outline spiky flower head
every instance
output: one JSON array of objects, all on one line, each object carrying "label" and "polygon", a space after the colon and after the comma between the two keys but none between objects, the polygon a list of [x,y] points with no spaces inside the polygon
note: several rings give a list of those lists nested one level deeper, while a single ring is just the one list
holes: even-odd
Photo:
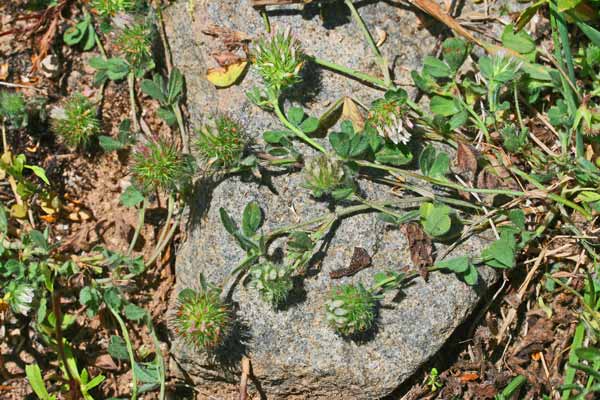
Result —
[{"label": "spiky flower head", "polygon": [[106,17],[111,17],[119,13],[133,8],[134,3],[130,0],[92,0],[90,3],[91,8],[95,11],[100,15]]},{"label": "spiky flower head", "polygon": [[282,306],[286,301],[293,288],[292,274],[292,270],[289,266],[275,264],[270,262],[267,262],[257,265],[252,268],[250,272],[252,277],[251,281],[251,285],[258,290],[264,301],[268,302],[275,308]]},{"label": "spiky flower head", "polygon": [[122,54],[127,62],[136,72],[136,76],[141,76],[147,71],[153,69],[155,65],[153,59],[152,45],[154,36],[154,30],[151,24],[144,22],[134,22],[125,25],[116,39],[116,44]]},{"label": "spiky flower head", "polygon": [[294,38],[289,31],[285,32],[276,32],[268,36],[260,38],[256,43],[252,52],[256,69],[265,82],[266,86],[278,92],[297,83],[301,82],[300,72],[304,64],[304,54],[298,40]]},{"label": "spiky flower head", "polygon": [[307,160],[305,164],[303,172],[304,176],[304,187],[311,190],[316,198],[328,194],[343,186],[345,175],[343,164],[340,160],[334,159],[325,154],[321,154]]},{"label": "spiky flower head", "polygon": [[375,321],[376,313],[376,297],[360,283],[356,285],[348,284],[340,285],[333,288],[330,294],[330,298],[326,303],[326,318],[328,322],[337,332],[343,336],[351,336],[364,333],[372,327]]},{"label": "spiky flower head", "polygon": [[229,168],[237,166],[241,160],[248,142],[248,138],[240,125],[230,118],[223,115],[215,117],[207,124],[198,130],[198,135],[196,141],[196,146],[202,158],[209,166],[214,168],[219,167]]},{"label": "spiky flower head", "polygon": [[51,113],[51,124],[53,131],[62,137],[69,146],[84,146],[88,145],[92,137],[99,133],[100,125],[97,115],[97,108],[88,98],[79,93],[75,93],[68,98],[62,107],[55,108]]},{"label": "spiky flower head", "polygon": [[220,291],[214,287],[205,286],[199,290],[186,289],[180,292],[178,298],[175,315],[171,321],[173,331],[190,346],[197,350],[206,351],[212,351],[221,346],[230,332],[232,323],[231,312],[230,308],[220,299],[219,295]]},{"label": "spiky flower head", "polygon": [[26,284],[17,284],[10,293],[8,301],[12,308],[15,313],[18,313],[23,315],[27,315],[31,309],[33,304],[35,291],[33,287]]},{"label": "spiky flower head", "polygon": [[28,121],[27,105],[23,96],[19,93],[14,93],[3,91],[0,94],[0,118],[6,121],[14,127],[19,128],[26,126]]},{"label": "spiky flower head", "polygon": [[174,145],[161,138],[154,138],[145,144],[138,146],[133,155],[133,162],[131,170],[134,180],[139,188],[147,192],[158,190],[173,191],[177,191],[180,186],[185,183],[191,174],[189,163],[176,148]]},{"label": "spiky flower head", "polygon": [[408,118],[407,112],[405,106],[407,98],[407,93],[401,89],[396,90],[391,90],[385,93],[384,97],[373,102],[369,114],[366,124],[376,130],[380,136],[387,138],[396,144],[407,144],[411,138],[411,134],[407,129],[413,128],[413,124]]}]

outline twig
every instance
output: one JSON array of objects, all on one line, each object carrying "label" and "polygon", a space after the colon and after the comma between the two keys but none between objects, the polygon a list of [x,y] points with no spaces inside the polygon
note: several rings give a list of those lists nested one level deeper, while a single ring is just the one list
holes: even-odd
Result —
[{"label": "twig", "polygon": [[247,387],[248,379],[250,372],[250,359],[244,355],[241,362],[242,368],[242,373],[240,381],[239,396],[239,400],[247,400],[248,396]]}]

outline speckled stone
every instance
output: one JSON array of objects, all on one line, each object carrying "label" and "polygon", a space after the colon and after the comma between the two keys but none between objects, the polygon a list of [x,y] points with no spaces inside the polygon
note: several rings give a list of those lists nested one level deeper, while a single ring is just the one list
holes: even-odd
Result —
[{"label": "speckled stone", "polygon": [[[362,282],[369,285],[375,272],[388,269],[395,270],[410,264],[407,240],[399,230],[385,225],[372,214],[359,214],[341,221],[328,245],[321,266],[306,278],[286,309],[274,312],[251,288],[237,285],[233,295],[240,327],[236,340],[227,345],[217,361],[195,352],[173,337],[172,353],[176,361],[172,365],[196,382],[197,387],[211,390],[225,382],[237,382],[241,355],[246,353],[252,360],[253,372],[268,398],[373,399],[389,394],[440,348],[458,325],[465,320],[495,276],[489,269],[481,269],[480,286],[473,290],[450,274],[433,273],[427,283],[418,277],[396,297],[392,293],[382,301],[376,331],[364,341],[343,340],[328,327],[324,318],[324,300],[333,285],[346,282]],[[311,198],[310,193],[301,187],[300,174],[272,176],[272,187],[234,177],[214,184],[199,183],[190,210],[187,238],[178,253],[176,267],[177,281],[175,293],[184,288],[195,286],[199,274],[203,273],[213,283],[220,283],[243,257],[243,253],[221,225],[218,209],[223,206],[239,222],[245,203],[257,200],[267,216],[264,229],[268,230],[317,216],[328,211],[326,205]],[[186,1],[178,1],[166,12],[166,28],[175,63],[185,74],[187,85],[187,108],[196,127],[213,112],[226,112],[240,121],[252,137],[259,138],[265,130],[281,128],[275,118],[247,101],[245,91],[261,83],[251,68],[239,86],[218,90],[205,80],[206,69],[215,65],[209,53],[214,50],[215,39],[201,32],[211,24],[240,31],[254,38],[265,32],[261,18],[247,0],[234,1],[196,0],[194,19],[189,14]],[[331,21],[324,23],[315,7],[288,6],[270,11],[271,24],[278,29],[291,28],[308,53],[377,75],[379,71],[359,30],[342,11]],[[433,50],[435,41],[429,31],[418,29],[414,11],[398,2],[361,2],[360,12],[369,26],[381,28],[389,36],[381,51],[393,62],[396,80],[407,81],[411,69],[420,68],[422,58]],[[301,104],[313,115],[318,115],[341,96],[350,95],[366,104],[382,94],[374,89],[331,72],[309,65],[306,69],[305,82],[286,97],[286,104]],[[348,266],[355,245],[364,247],[373,257],[373,266],[352,277],[331,281],[328,272]],[[459,245],[450,255],[477,255],[490,238],[483,234]],[[388,189],[363,181],[360,188],[372,199],[389,197]],[[436,243],[437,251],[444,246]]]}]

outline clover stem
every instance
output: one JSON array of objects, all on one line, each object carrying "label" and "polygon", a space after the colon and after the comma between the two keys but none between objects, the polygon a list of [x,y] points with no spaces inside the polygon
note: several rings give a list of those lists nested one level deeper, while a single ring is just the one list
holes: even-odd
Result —
[{"label": "clover stem", "polygon": [[385,87],[388,88],[392,86],[392,81],[390,76],[389,67],[388,63],[385,57],[383,57],[364,21],[358,12],[352,0],[343,0],[351,12],[352,16],[361,29],[366,40],[374,53],[377,62],[381,69],[385,79]]},{"label": "clover stem", "polygon": [[[553,193],[546,193],[546,196],[550,199],[556,202],[573,209],[577,211],[588,220],[592,220],[592,215],[580,206],[573,202],[563,197]],[[523,178],[535,186],[539,189],[545,191],[544,186],[540,184],[537,180],[528,174],[522,171],[515,167],[511,167],[510,171]]]},{"label": "clover stem", "polygon": [[365,167],[378,169],[386,171],[390,174],[404,177],[408,177],[428,182],[429,183],[454,189],[466,192],[494,194],[501,194],[509,196],[526,196],[525,192],[503,189],[490,189],[472,188],[464,186],[448,181],[438,179],[412,172],[393,167],[362,160],[355,160],[357,165]]},{"label": "clover stem", "polygon": [[145,212],[148,205],[148,201],[145,196],[140,209],[138,216],[138,222],[136,226],[134,234],[128,249],[127,254],[129,256],[133,250],[136,244],[141,230],[144,224],[145,216]]},{"label": "clover stem", "polygon": [[[379,211],[384,214],[389,215],[395,218],[402,219],[406,216],[399,214],[380,205],[363,198],[357,195],[352,195],[352,199],[357,201],[363,204],[367,205],[373,209]],[[421,197],[416,203],[424,202],[429,199],[425,197]]]},{"label": "clover stem", "polygon": [[376,86],[381,89],[386,90],[388,87],[384,81],[378,78],[374,77],[370,75],[336,63],[323,59],[313,56],[307,56],[308,59],[316,64],[339,73],[352,77],[358,80],[370,83]]},{"label": "clover stem", "polygon": [[119,314],[109,303],[105,301],[106,306],[111,312],[117,321],[119,325],[125,342],[128,355],[131,366],[132,378],[131,400],[137,400],[137,382],[138,382],[134,366],[135,364],[135,360],[134,353],[130,338],[125,323]]},{"label": "clover stem", "polygon": [[324,147],[309,137],[297,127],[290,123],[286,116],[282,112],[278,99],[271,99],[271,103],[276,114],[282,123],[289,129],[297,136],[311,146],[323,153],[327,153]]}]

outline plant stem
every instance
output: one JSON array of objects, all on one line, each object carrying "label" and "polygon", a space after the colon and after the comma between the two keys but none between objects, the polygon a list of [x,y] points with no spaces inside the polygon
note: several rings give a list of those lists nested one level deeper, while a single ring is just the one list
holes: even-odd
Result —
[{"label": "plant stem", "polygon": [[172,110],[176,118],[179,129],[181,136],[182,143],[184,147],[184,152],[188,152],[189,150],[187,144],[187,134],[181,111],[181,109],[179,103],[177,103],[172,105]]},{"label": "plant stem", "polygon": [[344,0],[345,3],[350,10],[353,17],[355,21],[359,26],[362,31],[364,36],[375,55],[376,61],[380,67],[384,76],[385,82],[385,87],[388,88],[392,85],[392,81],[390,75],[389,66],[386,58],[382,55],[364,21],[358,12],[352,0]]},{"label": "plant stem", "polygon": [[179,213],[173,222],[171,228],[165,238],[163,242],[158,245],[155,251],[152,255],[150,259],[146,264],[146,268],[147,267],[151,266],[158,258],[166,246],[172,238],[178,226],[182,216],[182,213]]},{"label": "plant stem", "polygon": [[129,256],[133,250],[136,244],[141,230],[144,224],[145,216],[145,212],[148,205],[148,201],[145,196],[140,209],[138,216],[138,222],[135,229],[134,234],[128,249],[127,254]]},{"label": "plant stem", "polygon": [[[553,193],[546,193],[546,196],[550,199],[563,205],[571,208],[577,211],[588,220],[592,220],[592,216],[584,209],[580,206],[573,202],[561,196],[557,195]],[[545,192],[546,188],[531,176],[515,167],[511,167],[510,171],[523,178],[535,186],[539,189]]]},{"label": "plant stem", "polygon": [[297,136],[311,146],[323,153],[327,153],[323,146],[316,142],[295,126],[291,124],[280,108],[278,99],[271,99],[271,103],[273,107],[276,114],[282,123],[289,129]]},{"label": "plant stem", "polygon": [[171,193],[168,198],[168,206],[167,217],[164,225],[158,240],[157,242],[157,246],[161,244],[164,239],[171,222],[172,217],[175,204],[175,200],[173,194]]},{"label": "plant stem", "polygon": [[404,177],[408,177],[428,182],[429,183],[454,189],[466,192],[492,194],[501,194],[509,196],[525,196],[524,192],[505,189],[486,189],[466,187],[452,182],[429,177],[427,176],[397,168],[362,160],[357,160],[356,163],[360,166],[378,169],[386,171],[391,174]]},{"label": "plant stem", "polygon": [[120,327],[126,346],[131,366],[132,379],[132,383],[131,400],[137,400],[137,378],[134,366],[136,364],[133,350],[130,338],[128,332],[127,328],[123,320],[119,314],[109,303],[110,302],[105,302],[106,306],[111,312],[117,321]]},{"label": "plant stem", "polygon": [[316,64],[326,68],[351,77],[361,81],[367,82],[372,84],[376,86],[381,89],[386,90],[388,87],[385,81],[370,75],[336,63],[316,57],[312,56],[307,56],[308,59]]},{"label": "plant stem", "polygon": [[130,102],[131,112],[131,116],[134,126],[135,133],[140,131],[139,122],[137,118],[137,110],[135,94],[135,76],[133,72],[128,73],[128,82]]},{"label": "plant stem", "polygon": [[164,359],[160,347],[160,343],[157,336],[151,316],[148,314],[146,317],[146,325],[152,338],[155,349],[156,355],[158,362],[158,370],[160,382],[160,387],[159,400],[165,400],[165,370]]},{"label": "plant stem", "polygon": [[58,287],[51,293],[52,304],[52,308],[55,318],[55,331],[57,346],[57,351],[66,371],[69,380],[70,394],[72,395],[72,399],[75,400],[78,398],[77,393],[79,385],[78,373],[71,370],[71,366],[67,359],[65,352],[62,331],[62,311],[60,307],[60,293]]}]

